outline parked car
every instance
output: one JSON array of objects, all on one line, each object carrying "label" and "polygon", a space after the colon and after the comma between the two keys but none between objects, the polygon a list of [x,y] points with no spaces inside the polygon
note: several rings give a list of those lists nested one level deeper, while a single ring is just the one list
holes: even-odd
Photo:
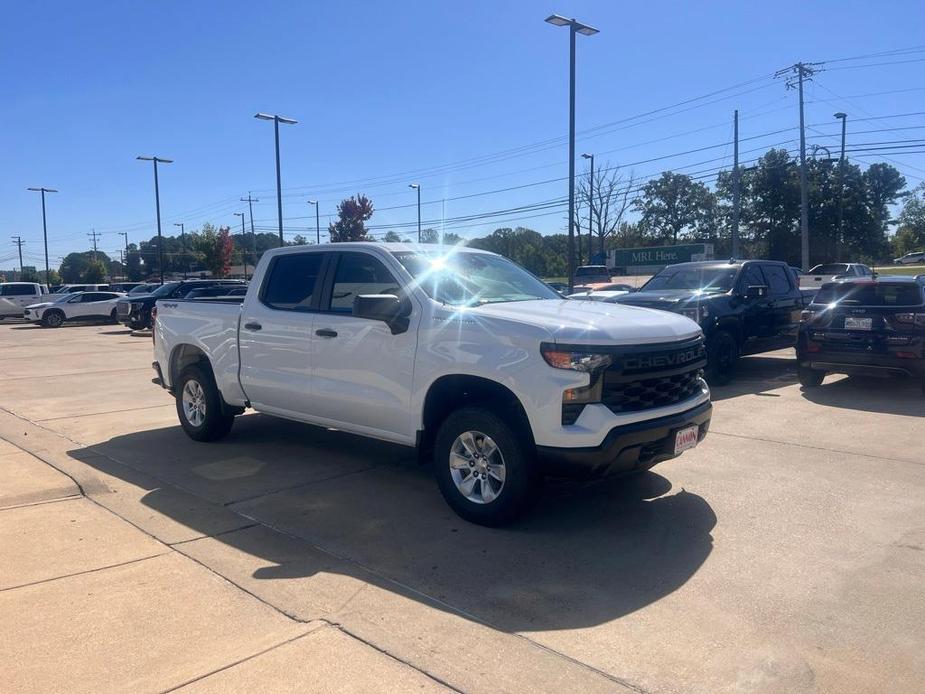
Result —
[{"label": "parked car", "polygon": [[141,282],[119,282],[117,283],[110,283],[109,290],[118,292],[127,293],[136,288],[145,284]]},{"label": "parked car", "polygon": [[498,255],[477,249],[411,248],[403,244],[347,243],[277,248],[263,254],[243,302],[158,300],[154,347],[156,379],[174,395],[180,424],[192,439],[206,441],[222,438],[245,408],[417,448],[422,459],[430,459],[442,494],[459,516],[490,526],[512,520],[530,503],[544,474],[624,472],[644,470],[695,445],[706,435],[711,415],[710,392],[701,377],[704,355],[701,329],[684,316],[618,305],[566,300],[518,265]]},{"label": "parked car", "polygon": [[925,275],[916,277],[882,277],[875,279],[859,279],[828,283],[821,288],[814,301],[802,314],[797,351],[799,382],[806,387],[819,386],[827,373],[838,373],[895,376],[917,379],[925,393]]},{"label": "parked car", "polygon": [[89,291],[62,295],[48,295],[54,297],[51,301],[34,304],[27,307],[24,312],[24,317],[28,320],[40,323],[45,327],[54,328],[59,327],[69,321],[96,321],[103,320],[116,323],[116,301],[125,295],[117,292],[101,292]]},{"label": "parked car", "polygon": [[568,295],[569,291],[568,283],[558,282],[546,282],[547,285],[563,296]]},{"label": "parked car", "polygon": [[611,272],[603,265],[584,265],[576,268],[575,272],[573,285],[587,285],[597,283],[607,283],[611,282]]},{"label": "parked car", "polygon": [[893,264],[925,264],[925,252],[911,252],[893,260]]},{"label": "parked car", "polygon": [[593,285],[593,288],[583,291],[577,291],[568,296],[569,299],[588,300],[593,301],[614,302],[617,297],[621,296],[636,290],[631,285],[619,283],[606,283]]},{"label": "parked car", "polygon": [[157,290],[162,285],[158,283],[142,283],[127,292],[127,296],[136,296],[149,294]]},{"label": "parked car", "polygon": [[637,291],[617,298],[616,303],[667,310],[685,315],[698,323],[705,334],[707,357],[707,378],[711,383],[721,385],[732,380],[739,357],[795,345],[801,311],[810,300],[798,287],[788,265],[784,262],[760,260],[731,260],[727,262],[707,261],[669,265],[653,277]]},{"label": "parked car", "polygon": [[875,277],[874,271],[866,265],[858,263],[829,263],[817,265],[800,277],[799,286],[803,288],[813,288],[817,289],[825,283],[838,279],[861,278]]},{"label": "parked car", "polygon": [[25,307],[40,300],[49,293],[47,286],[43,284],[24,282],[5,282],[0,284],[0,319],[7,318],[22,318]]},{"label": "parked car", "polygon": [[56,287],[52,293],[57,294],[70,294],[78,292],[91,291],[109,291],[109,284],[64,284]]},{"label": "parked car", "polygon": [[151,293],[126,297],[117,302],[117,312],[119,321],[135,330],[151,328],[151,311],[158,299],[177,299],[185,297],[188,293],[196,289],[218,286],[231,288],[245,285],[243,280],[202,279],[168,282],[160,286]]}]

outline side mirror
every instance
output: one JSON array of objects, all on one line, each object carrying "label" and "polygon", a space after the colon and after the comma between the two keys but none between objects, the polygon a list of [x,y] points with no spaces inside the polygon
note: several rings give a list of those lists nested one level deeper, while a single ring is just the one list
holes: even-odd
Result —
[{"label": "side mirror", "polygon": [[764,285],[751,285],[746,288],[745,297],[747,299],[754,299],[765,298],[768,293],[768,287]]},{"label": "side mirror", "polygon": [[407,299],[403,300],[396,296],[389,294],[372,294],[355,296],[352,313],[355,317],[381,321],[389,325],[393,335],[404,332],[408,329],[409,323],[408,317],[411,312],[411,303]]}]

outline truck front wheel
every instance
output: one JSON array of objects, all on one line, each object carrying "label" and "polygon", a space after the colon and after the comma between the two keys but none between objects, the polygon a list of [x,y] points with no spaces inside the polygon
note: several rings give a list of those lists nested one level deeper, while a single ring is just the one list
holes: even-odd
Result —
[{"label": "truck front wheel", "polygon": [[732,334],[725,330],[718,330],[707,340],[707,356],[706,377],[710,385],[720,386],[728,384],[733,378],[739,354],[738,345]]},{"label": "truck front wheel", "polygon": [[234,421],[234,415],[225,411],[219,391],[210,370],[198,365],[190,365],[182,371],[176,384],[176,407],[181,426],[189,437],[198,441],[214,441],[222,438],[230,432]]},{"label": "truck front wheel", "polygon": [[478,407],[464,407],[450,414],[440,427],[436,437],[434,451],[434,472],[444,499],[458,515],[471,522],[488,526],[498,526],[512,521],[525,510],[535,495],[540,477],[529,449],[525,447],[516,430],[490,410]]}]

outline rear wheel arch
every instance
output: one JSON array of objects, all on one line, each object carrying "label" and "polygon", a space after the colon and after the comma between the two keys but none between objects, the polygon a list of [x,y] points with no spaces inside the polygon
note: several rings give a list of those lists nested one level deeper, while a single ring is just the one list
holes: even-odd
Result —
[{"label": "rear wheel arch", "polygon": [[200,364],[214,376],[211,364],[207,355],[202,349],[194,345],[188,344],[182,344],[177,346],[172,350],[169,363],[169,370],[171,387],[175,387],[179,376],[188,366]]},{"label": "rear wheel arch", "polygon": [[418,435],[418,449],[423,461],[432,450],[437,431],[444,420],[453,412],[463,407],[479,406],[489,410],[509,423],[521,436],[525,437],[525,444],[532,449],[535,444],[532,429],[526,411],[517,395],[505,385],[487,378],[476,376],[459,374],[442,376],[431,384],[424,399],[422,415],[422,427]]}]

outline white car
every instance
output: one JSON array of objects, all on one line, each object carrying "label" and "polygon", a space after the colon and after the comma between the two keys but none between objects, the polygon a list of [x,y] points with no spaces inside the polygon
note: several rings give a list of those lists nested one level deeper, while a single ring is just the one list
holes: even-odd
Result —
[{"label": "white car", "polygon": [[801,289],[817,289],[826,283],[839,279],[873,278],[875,274],[871,268],[861,263],[828,263],[818,265],[812,268],[805,274],[799,277],[799,285]]},{"label": "white car", "polygon": [[54,290],[53,294],[70,294],[78,292],[91,291],[105,291],[109,290],[109,285],[105,284],[66,284],[60,286]]},{"label": "white car", "polygon": [[641,471],[697,445],[707,433],[712,410],[709,390],[700,373],[706,362],[702,330],[693,320],[677,314],[642,307],[568,300],[516,264],[495,254],[475,249],[360,242],[277,248],[262,255],[244,299],[211,300],[159,299],[153,333],[156,380],[174,396],[180,423],[187,435],[202,442],[224,437],[244,408],[416,448],[422,460],[430,460],[443,498],[462,518],[488,526],[509,522],[527,507],[544,475]]},{"label": "white car", "polygon": [[0,318],[21,318],[26,306],[36,303],[49,294],[47,286],[43,284],[24,282],[5,282],[0,284]]},{"label": "white car", "polygon": [[569,295],[568,298],[574,300],[599,301],[612,303],[616,302],[617,297],[620,297],[636,290],[630,285],[619,283],[616,284],[612,283],[596,286],[590,290],[576,292]]},{"label": "white car", "polygon": [[40,323],[46,327],[60,327],[65,321],[87,321],[100,320],[117,322],[116,311],[116,301],[125,295],[121,293],[100,291],[101,292],[82,292],[58,295],[51,295],[57,297],[51,301],[29,305],[24,311],[24,318],[31,321]]},{"label": "white car", "polygon": [[893,263],[905,265],[908,264],[925,264],[925,252],[912,252],[904,255],[904,256],[894,259]]}]

